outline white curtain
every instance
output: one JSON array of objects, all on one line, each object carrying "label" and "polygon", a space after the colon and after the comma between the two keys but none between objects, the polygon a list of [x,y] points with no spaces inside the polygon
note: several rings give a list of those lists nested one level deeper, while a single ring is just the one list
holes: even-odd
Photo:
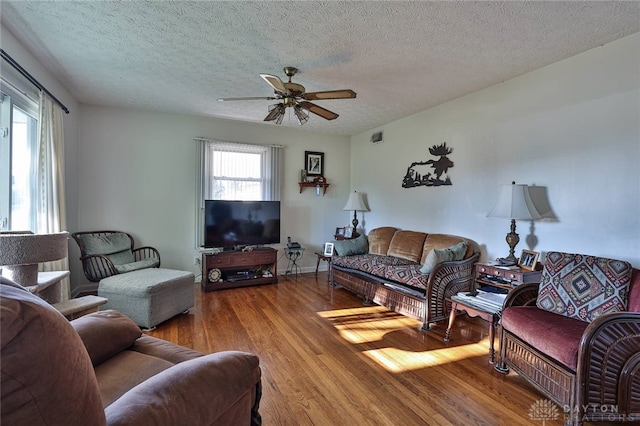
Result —
[{"label": "white curtain", "polygon": [[[64,147],[63,112],[60,106],[47,95],[41,91],[40,96],[40,107],[38,141],[37,190],[37,226],[36,233],[51,233],[65,231],[67,226],[66,221],[66,212],[64,174]],[[69,270],[68,258],[60,260],[41,264],[41,269],[45,271]],[[68,277],[61,282],[59,300],[68,300],[70,295],[70,285]]]}]

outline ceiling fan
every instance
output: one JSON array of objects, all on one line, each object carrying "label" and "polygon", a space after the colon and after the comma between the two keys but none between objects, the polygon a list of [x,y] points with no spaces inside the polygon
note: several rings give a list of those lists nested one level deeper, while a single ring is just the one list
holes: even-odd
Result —
[{"label": "ceiling fan", "polygon": [[356,94],[353,90],[347,89],[316,92],[305,92],[305,87],[290,80],[299,70],[294,67],[284,67],[284,74],[289,78],[288,82],[283,82],[279,77],[268,74],[259,74],[274,90],[274,95],[271,97],[255,97],[221,98],[217,101],[260,100],[280,100],[281,102],[269,106],[269,112],[263,121],[272,121],[277,124],[281,124],[285,113],[286,108],[292,107],[296,117],[300,125],[306,123],[309,118],[308,111],[328,120],[332,120],[337,118],[338,114],[310,102],[312,100],[347,99],[356,98]]}]

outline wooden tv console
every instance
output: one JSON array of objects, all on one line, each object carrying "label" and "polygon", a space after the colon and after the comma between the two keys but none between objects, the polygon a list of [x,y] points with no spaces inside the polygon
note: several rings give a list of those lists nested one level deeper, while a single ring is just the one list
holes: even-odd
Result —
[{"label": "wooden tv console", "polygon": [[[247,251],[233,251],[214,253],[202,253],[202,289],[207,292],[217,290],[265,284],[273,284],[278,282],[277,275],[277,250],[269,247],[262,247]],[[213,282],[210,278],[218,279]]]}]

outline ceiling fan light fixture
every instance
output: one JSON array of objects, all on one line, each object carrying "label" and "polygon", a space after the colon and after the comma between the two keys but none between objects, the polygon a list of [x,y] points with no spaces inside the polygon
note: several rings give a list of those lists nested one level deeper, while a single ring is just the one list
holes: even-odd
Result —
[{"label": "ceiling fan light fixture", "polygon": [[273,121],[277,124],[281,124],[284,116],[285,107],[283,103],[273,104],[273,105],[269,106],[269,111],[268,115],[264,119],[264,121]]},{"label": "ceiling fan light fixture", "polygon": [[298,121],[299,125],[303,125],[304,124],[309,120],[309,116],[300,106],[296,105],[295,107],[294,105],[294,114],[295,114]]}]

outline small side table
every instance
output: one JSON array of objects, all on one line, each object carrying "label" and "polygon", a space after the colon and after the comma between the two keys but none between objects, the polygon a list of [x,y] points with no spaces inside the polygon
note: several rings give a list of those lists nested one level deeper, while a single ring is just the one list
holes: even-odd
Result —
[{"label": "small side table", "polygon": [[448,342],[450,339],[451,330],[456,317],[456,311],[458,310],[465,311],[471,317],[479,317],[488,322],[489,324],[489,364],[495,364],[495,354],[494,345],[496,326],[499,320],[500,309],[492,309],[486,306],[477,305],[470,301],[464,300],[455,295],[448,299],[452,302],[448,326],[445,335],[444,341]]},{"label": "small side table", "polygon": [[314,252],[317,257],[317,262],[315,271],[315,275],[317,276],[320,262],[321,260],[324,261],[328,262],[329,266],[328,265],[329,272],[331,269],[331,256],[327,256],[322,253],[318,252]]},{"label": "small side table", "polygon": [[289,274],[295,274],[296,278],[298,274],[301,270],[301,267],[297,263],[299,259],[303,257],[304,251],[305,249],[301,247],[299,248],[293,248],[285,247],[284,249],[285,257],[289,260],[287,268],[285,272],[285,276]]}]

